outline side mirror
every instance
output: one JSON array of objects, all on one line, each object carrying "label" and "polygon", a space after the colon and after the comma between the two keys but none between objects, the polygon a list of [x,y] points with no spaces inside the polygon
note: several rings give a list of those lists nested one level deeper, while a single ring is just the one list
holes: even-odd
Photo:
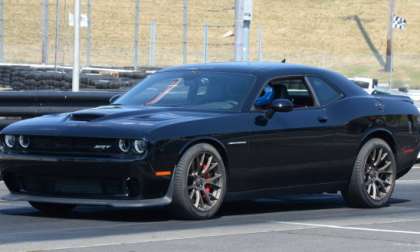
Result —
[{"label": "side mirror", "polygon": [[109,99],[109,103],[111,104],[114,103],[117,99],[121,97],[121,94],[118,94],[113,96]]},{"label": "side mirror", "polygon": [[293,104],[290,100],[286,99],[276,99],[272,101],[271,105],[271,109],[267,110],[263,116],[258,116],[256,122],[259,125],[265,126],[267,124],[268,120],[270,120],[276,112],[289,112],[293,110]]},{"label": "side mirror", "polygon": [[272,110],[275,112],[289,112],[293,110],[293,104],[290,100],[286,99],[276,99],[272,101]]}]

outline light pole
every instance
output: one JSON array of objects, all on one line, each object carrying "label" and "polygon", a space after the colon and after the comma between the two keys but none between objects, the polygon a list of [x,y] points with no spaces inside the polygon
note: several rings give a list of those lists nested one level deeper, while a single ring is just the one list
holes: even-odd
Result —
[{"label": "light pole", "polygon": [[80,0],[74,0],[74,47],[73,68],[72,89],[73,92],[78,92],[79,90],[80,64]]},{"label": "light pole", "polygon": [[245,61],[249,59],[249,34],[252,18],[253,0],[235,0],[235,61]]}]

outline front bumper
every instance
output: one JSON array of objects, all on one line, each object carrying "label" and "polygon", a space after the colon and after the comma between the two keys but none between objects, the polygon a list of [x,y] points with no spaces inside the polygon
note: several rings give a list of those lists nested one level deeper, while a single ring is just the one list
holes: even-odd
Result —
[{"label": "front bumper", "polygon": [[120,207],[139,207],[168,205],[172,202],[171,177],[156,177],[150,164],[144,160],[101,157],[85,157],[25,154],[0,154],[0,167],[4,181],[11,193],[2,199],[13,201],[28,201],[86,205],[102,205]]}]

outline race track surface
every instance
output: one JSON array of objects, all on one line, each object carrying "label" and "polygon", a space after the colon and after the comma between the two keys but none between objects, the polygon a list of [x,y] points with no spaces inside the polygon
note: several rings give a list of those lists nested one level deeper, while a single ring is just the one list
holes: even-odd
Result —
[{"label": "race track surface", "polygon": [[[379,209],[353,209],[346,206],[339,195],[323,195],[295,196],[264,199],[253,202],[245,202],[227,203],[217,218],[205,221],[186,221],[171,219],[164,209],[117,209],[101,207],[79,207],[70,217],[50,217],[44,216],[23,202],[13,203],[0,201],[0,251],[70,251],[74,252],[101,251],[181,251],[185,252],[196,251],[312,251],[420,251],[420,166],[413,170],[398,182],[391,204],[387,207]],[[0,183],[0,194],[6,193],[6,188]]]}]

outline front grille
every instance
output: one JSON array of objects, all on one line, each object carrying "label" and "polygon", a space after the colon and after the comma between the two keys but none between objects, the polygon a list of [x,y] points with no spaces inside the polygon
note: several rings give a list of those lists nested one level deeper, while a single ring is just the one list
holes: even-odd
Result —
[{"label": "front grille", "polygon": [[116,142],[116,140],[112,139],[81,138],[61,137],[30,136],[30,146],[27,152],[34,153],[56,153],[63,154],[68,153],[99,154],[99,155],[108,154],[118,153]]},{"label": "front grille", "polygon": [[8,188],[14,192],[33,195],[48,196],[62,196],[69,197],[92,198],[128,198],[137,197],[140,195],[139,184],[137,180],[132,178],[112,179],[100,179],[72,178],[49,177],[39,176],[17,176],[12,174],[8,174],[5,179]]}]

